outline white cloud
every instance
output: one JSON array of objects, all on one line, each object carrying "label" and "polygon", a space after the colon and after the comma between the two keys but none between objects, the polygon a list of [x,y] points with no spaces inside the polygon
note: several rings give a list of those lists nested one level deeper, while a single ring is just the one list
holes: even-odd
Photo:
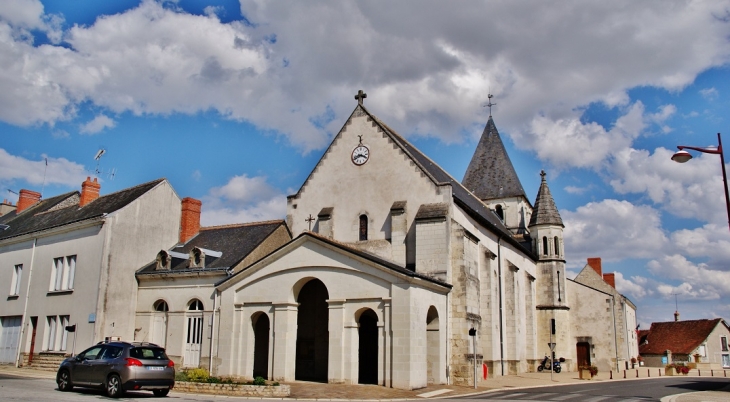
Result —
[{"label": "white cloud", "polygon": [[[44,182],[44,170],[45,172],[45,184],[58,184],[68,186],[75,188],[79,188],[87,175],[84,169],[84,166],[68,160],[64,158],[58,158],[43,156],[40,160],[36,161],[29,160],[19,156],[12,155],[0,147],[0,183],[4,183],[4,185],[18,181],[23,181],[36,186],[42,186]],[[48,167],[45,166],[45,158],[48,158]]]},{"label": "white cloud", "polygon": [[637,300],[653,294],[652,286],[649,286],[650,280],[644,277],[638,276],[633,276],[629,279],[626,279],[621,272],[615,272],[615,280],[616,288],[620,293]]},{"label": "white cloud", "polygon": [[667,296],[677,293],[686,298],[705,300],[717,299],[730,296],[730,272],[709,269],[706,264],[694,264],[681,255],[675,254],[665,256],[659,259],[651,260],[647,265],[650,272],[654,275],[662,278],[676,280],[682,282],[679,286],[673,286],[664,284],[657,287],[658,293]]},{"label": "white cloud", "polygon": [[702,96],[706,99],[711,100],[716,100],[719,95],[719,93],[716,88],[712,87],[710,88],[706,88],[702,89],[699,91]]},{"label": "white cloud", "polygon": [[691,257],[702,257],[709,258],[707,264],[709,267],[719,269],[725,271],[730,271],[730,238],[730,232],[727,225],[707,224],[699,228],[691,229],[683,229],[676,231],[671,234],[672,243],[676,252],[680,252],[684,255]]},{"label": "white cloud", "polygon": [[245,175],[232,177],[224,186],[211,188],[207,196],[203,198],[203,207],[201,215],[201,223],[207,226],[214,225],[258,221],[274,219],[283,219],[286,214],[286,197],[268,183],[265,177],[249,177]]},{"label": "white cloud", "polygon": [[103,115],[98,115],[93,119],[80,127],[80,134],[96,134],[102,131],[107,128],[112,128],[116,126],[116,122],[112,119],[107,116],[102,114]]},{"label": "white cloud", "polygon": [[615,261],[632,258],[651,258],[664,249],[668,241],[661,227],[659,212],[650,206],[632,204],[626,201],[607,199],[600,202],[592,202],[580,207],[575,211],[560,211],[561,216],[565,225],[564,235],[566,252],[570,266],[582,265],[588,257],[599,256],[606,261]]},{"label": "white cloud", "polygon": [[[567,3],[557,9],[549,3],[474,3],[457,8],[442,2],[357,2],[353,1],[292,3],[242,1],[241,11],[253,24],[239,22],[221,23],[213,9],[206,9],[207,15],[189,15],[178,7],[145,0],[138,7],[116,15],[101,17],[92,26],[75,26],[63,34],[68,46],[34,46],[16,36],[17,26],[49,26],[50,17],[42,12],[38,1],[21,2],[0,21],[0,119],[21,126],[74,119],[82,101],[114,113],[165,114],[214,110],[231,119],[247,120],[261,129],[279,132],[304,151],[323,147],[355,105],[352,95],[360,87],[368,92],[375,113],[404,134],[434,135],[450,141],[479,130],[487,116],[481,106],[490,90],[496,95],[496,115],[503,133],[524,132],[525,146],[544,153],[540,156],[559,165],[595,167],[612,150],[630,145],[641,121],[629,110],[623,125],[604,133],[598,127],[578,125],[576,111],[592,102],[602,102],[611,107],[628,105],[627,89],[645,85],[677,90],[692,82],[698,73],[728,62],[730,26],[720,19],[729,2],[675,3],[670,7],[641,2]],[[574,138],[577,151],[588,151],[583,161],[559,157],[554,150],[540,151],[545,137],[553,142]],[[489,15],[491,23],[484,25],[483,15]]]}]

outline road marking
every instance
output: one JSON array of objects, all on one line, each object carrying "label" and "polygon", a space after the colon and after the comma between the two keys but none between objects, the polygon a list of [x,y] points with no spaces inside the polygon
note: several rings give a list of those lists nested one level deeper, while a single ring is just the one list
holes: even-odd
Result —
[{"label": "road marking", "polygon": [[452,390],[448,389],[440,389],[442,390],[437,390],[417,395],[418,397],[427,398],[443,394],[450,392],[452,392]]},{"label": "road marking", "polygon": [[597,402],[605,400],[610,398],[614,398],[611,396],[597,396],[592,398],[584,400],[584,402]]}]

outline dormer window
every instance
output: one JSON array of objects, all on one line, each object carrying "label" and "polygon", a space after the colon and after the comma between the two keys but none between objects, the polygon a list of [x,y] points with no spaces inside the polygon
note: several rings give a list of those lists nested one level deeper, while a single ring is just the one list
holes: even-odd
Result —
[{"label": "dormer window", "polygon": [[502,205],[497,205],[495,208],[495,212],[500,219],[500,220],[504,222],[504,211]]},{"label": "dormer window", "polygon": [[156,263],[156,270],[170,270],[171,268],[171,258],[168,252],[164,250],[162,250],[157,254]]},{"label": "dormer window", "polygon": [[206,258],[218,258],[222,256],[222,252],[207,249],[200,247],[194,247],[189,254],[189,268],[206,268]]}]

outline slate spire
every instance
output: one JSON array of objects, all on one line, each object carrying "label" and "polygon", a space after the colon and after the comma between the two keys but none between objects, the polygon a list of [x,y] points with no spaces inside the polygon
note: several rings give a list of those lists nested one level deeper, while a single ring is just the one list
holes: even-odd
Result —
[{"label": "slate spire", "polygon": [[503,144],[497,129],[491,116],[490,116],[461,184],[483,201],[488,200],[521,196],[527,199],[526,195]]},{"label": "slate spire", "polygon": [[554,225],[564,227],[564,225],[549,189],[546,179],[546,174],[543,169],[541,172],[541,183],[535,202],[533,210],[528,227],[531,227],[535,225]]}]

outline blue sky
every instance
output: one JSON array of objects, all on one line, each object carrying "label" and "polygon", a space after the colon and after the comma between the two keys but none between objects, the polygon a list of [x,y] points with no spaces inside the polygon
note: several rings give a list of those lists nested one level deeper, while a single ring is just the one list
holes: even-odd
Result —
[{"label": "blue sky", "polygon": [[444,2],[320,1],[288,3],[253,1],[69,1],[5,0],[0,11],[0,184],[5,199],[17,201],[11,190],[32,189],[48,196],[76,189],[97,167],[93,157],[100,148],[107,150],[99,163],[103,194],[164,176],[180,194],[204,201],[204,225],[281,218],[285,215],[285,196],[297,190],[356,104],[353,95],[361,88],[369,94],[364,105],[460,180],[487,120],[487,93],[494,94],[493,116],[529,198],[534,201],[543,168],[564,221],[568,267],[575,275],[590,257],[602,257],[604,272],[616,271],[618,289],[638,305],[641,324],[671,320],[677,298],[682,319],[730,317],[730,241],[718,155],[699,155],[682,166],[669,160],[677,145],[717,146],[717,132],[727,131],[730,87],[729,1],[603,2],[598,4],[466,1],[456,8]]}]

